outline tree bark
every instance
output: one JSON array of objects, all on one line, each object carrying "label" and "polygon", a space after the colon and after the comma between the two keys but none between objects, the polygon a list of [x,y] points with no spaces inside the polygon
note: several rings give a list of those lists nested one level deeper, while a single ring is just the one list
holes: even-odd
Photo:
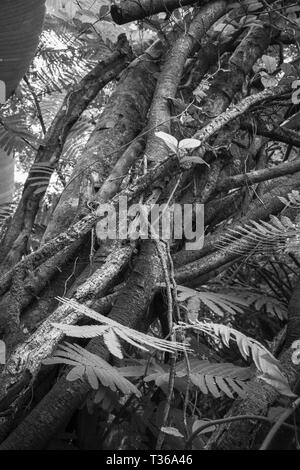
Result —
[{"label": "tree bark", "polygon": [[[43,449],[49,440],[67,421],[84,400],[91,389],[90,385],[84,380],[78,380],[69,383],[63,375],[51,390],[0,446],[0,450],[24,449]],[[109,315],[110,318],[128,327],[146,331],[153,319],[145,314],[152,297],[155,286],[161,279],[162,272],[160,261],[155,244],[151,241],[145,241],[141,247],[141,251],[133,270],[124,288],[120,293]],[[101,338],[94,338],[89,343],[88,350],[108,360],[109,356]]]}]

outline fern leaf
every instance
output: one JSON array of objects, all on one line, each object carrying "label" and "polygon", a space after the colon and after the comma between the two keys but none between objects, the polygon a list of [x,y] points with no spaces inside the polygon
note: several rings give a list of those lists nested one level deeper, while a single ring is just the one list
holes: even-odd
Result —
[{"label": "fern leaf", "polygon": [[109,328],[104,334],[103,336],[104,342],[109,352],[120,359],[123,359],[123,355],[121,350],[121,346],[117,336],[112,328]]},{"label": "fern leaf", "polygon": [[228,348],[230,345],[230,340],[235,341],[243,357],[247,358],[251,355],[257,369],[262,373],[261,378],[272,384],[281,393],[288,396],[293,396],[293,393],[290,388],[287,380],[280,370],[278,361],[264,346],[254,339],[250,338],[234,329],[224,325],[211,323],[205,323],[197,321],[193,325],[189,325],[182,323],[181,326],[188,329],[192,328],[197,331],[201,331],[215,338],[220,338]]},{"label": "fern leaf", "polygon": [[[89,308],[72,300],[57,297],[61,302],[89,317],[111,328],[117,336],[119,336],[124,340],[131,344],[138,344],[140,349],[145,350],[145,348],[151,348],[166,352],[186,351],[190,351],[189,347],[184,343],[172,342],[142,333],[124,326],[113,320],[100,314]],[[69,330],[68,326],[61,324],[55,324],[54,326],[64,331],[74,331],[81,328],[80,326],[76,326]],[[94,335],[92,328],[90,334]],[[97,329],[98,326],[94,327]]]},{"label": "fern leaf", "polygon": [[[253,371],[248,367],[237,367],[230,363],[211,363],[205,360],[192,359],[190,362],[189,372],[184,361],[176,365],[176,376],[181,378],[189,376],[192,383],[201,390],[201,392],[205,394],[210,393],[216,398],[222,396],[222,392],[230,398],[234,398],[233,392],[238,393],[239,396],[244,396],[247,389],[247,382],[253,375]],[[231,383],[235,383],[235,387],[232,387]]]},{"label": "fern leaf", "polygon": [[237,254],[245,256],[252,252],[257,253],[267,254],[285,251],[288,247],[287,241],[290,238],[294,239],[300,231],[299,227],[292,223],[290,219],[284,216],[282,216],[280,220],[274,216],[270,218],[272,223],[268,223],[263,221],[257,222],[253,220],[246,224],[232,229],[228,228],[227,233],[217,242],[216,246],[221,250],[225,250],[229,249]]},{"label": "fern leaf", "polygon": [[119,390],[126,395],[134,393],[136,396],[140,396],[139,390],[120,373],[117,369],[113,367],[100,357],[91,353],[77,345],[67,343],[60,346],[60,347],[53,357],[45,360],[44,363],[47,364],[62,363],[76,366],[68,373],[67,380],[76,380],[85,377],[93,388],[96,389],[96,379],[98,389],[98,382],[114,391]]}]

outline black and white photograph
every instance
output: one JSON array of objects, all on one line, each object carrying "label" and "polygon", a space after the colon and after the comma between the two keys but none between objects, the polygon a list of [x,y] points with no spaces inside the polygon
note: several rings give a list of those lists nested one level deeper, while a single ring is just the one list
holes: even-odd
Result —
[{"label": "black and white photograph", "polygon": [[78,451],[97,451],[98,465],[140,468],[162,465],[184,468],[202,464],[204,457],[226,451],[254,455],[260,451],[300,451],[300,0],[0,0],[0,451]]}]

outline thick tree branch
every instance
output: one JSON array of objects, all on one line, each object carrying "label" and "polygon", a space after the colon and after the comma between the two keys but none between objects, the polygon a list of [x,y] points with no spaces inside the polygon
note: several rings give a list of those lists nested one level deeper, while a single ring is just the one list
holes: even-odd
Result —
[{"label": "thick tree branch", "polygon": [[[0,411],[8,410],[17,397],[22,401],[21,393],[27,393],[28,385],[33,383],[41,366],[42,361],[51,354],[63,336],[62,332],[51,325],[55,322],[69,324],[73,324],[79,321],[82,316],[77,312],[75,312],[67,306],[63,305],[57,308],[27,340],[18,346],[10,356],[0,376]],[[129,246],[114,251],[107,259],[103,266],[94,272],[95,273],[74,291],[72,298],[87,306],[100,308],[105,310],[110,304],[97,300],[105,295],[113,286],[119,278],[121,274],[131,257],[133,248]],[[8,427],[3,423],[6,432]],[[12,419],[10,412],[8,420]],[[17,389],[17,396],[15,392]]]},{"label": "thick tree branch", "polygon": [[[47,164],[51,173],[54,172],[60,157],[65,142],[70,130],[90,103],[104,86],[119,75],[132,59],[132,52],[125,35],[120,35],[116,49],[110,56],[96,65],[94,69],[90,72],[73,88],[67,94],[61,107],[51,125],[44,139],[43,143],[39,148],[35,160],[25,184],[21,200],[8,230],[2,243],[0,258],[2,261],[2,269],[4,270],[10,267],[19,260],[26,250],[28,240],[39,206],[40,201],[43,197],[46,190],[42,192],[36,192],[36,186],[30,184],[31,177],[46,176],[34,167],[43,164]],[[49,181],[51,175],[49,171]]]},{"label": "thick tree branch", "polygon": [[[70,383],[63,375],[52,389],[0,446],[0,450],[9,449],[42,449],[48,441],[72,415],[75,410],[79,407],[91,389],[90,385],[84,380],[78,380]],[[146,331],[153,319],[145,314],[153,294],[156,284],[161,280],[162,272],[160,261],[154,241],[145,241],[142,245],[140,254],[136,262],[133,270],[125,286],[121,291],[109,315],[110,318],[130,328]],[[100,337],[90,340],[87,349],[109,361],[109,354]]]},{"label": "thick tree branch", "polygon": [[124,24],[133,21],[142,19],[160,12],[170,13],[177,8],[192,4],[197,3],[198,0],[124,0],[120,5],[114,4],[111,7],[111,15],[116,24]]},{"label": "thick tree branch", "polygon": [[300,149],[300,137],[299,133],[291,129],[284,127],[279,127],[271,129],[271,130],[264,126],[259,121],[258,125],[247,122],[241,121],[241,128],[253,133],[270,139],[270,140],[282,142]]},{"label": "thick tree branch", "polygon": [[241,187],[245,185],[249,186],[259,182],[265,181],[287,175],[295,173],[300,171],[300,160],[295,161],[282,163],[274,167],[261,169],[262,170],[255,170],[244,174],[231,176],[224,179],[217,184],[216,188],[216,192],[228,191],[228,190]]},{"label": "thick tree branch", "polygon": [[[295,392],[299,394],[299,383],[300,365],[294,365],[291,359],[293,351],[291,347],[292,342],[295,337],[298,339],[300,335],[300,316],[299,314],[300,282],[298,278],[288,308],[288,333],[283,350],[279,356],[282,370],[287,377],[290,385],[292,389],[296,386]],[[228,425],[222,426],[211,436],[207,446],[208,449],[215,449],[246,450],[252,447],[260,429],[251,422],[228,423]],[[225,417],[230,417],[242,414],[249,414],[266,416],[270,407],[274,404],[279,397],[279,392],[258,377],[256,377],[251,384],[250,392],[245,399],[236,401]]]},{"label": "thick tree branch", "polygon": [[[208,236],[204,245],[203,249],[198,252],[198,259],[192,262],[186,264],[178,268],[175,273],[176,281],[180,284],[187,284],[197,278],[235,259],[238,259],[240,250],[235,250],[235,243],[229,245],[224,250],[216,251],[216,244],[221,241],[226,232],[224,229],[216,233]],[[285,196],[294,189],[297,190],[300,186],[299,172],[289,177],[283,177],[279,180],[272,181],[267,187],[263,197],[253,202],[250,206],[245,216],[235,222],[235,224],[229,227],[232,229],[250,220],[266,220],[272,214],[277,214],[283,209],[284,205],[280,200],[278,196]],[[186,257],[181,256],[181,263],[189,259],[189,252],[187,252]],[[192,251],[192,257],[196,255]]]},{"label": "thick tree branch", "polygon": [[193,20],[187,32],[182,35],[174,44],[168,54],[157,84],[150,111],[148,124],[150,131],[146,146],[145,154],[150,161],[162,161],[168,154],[166,147],[161,139],[155,136],[155,131],[159,130],[170,134],[170,111],[168,98],[175,98],[186,60],[190,54],[194,53],[201,45],[201,39],[205,33],[213,23],[225,13],[226,9],[226,2],[222,0],[217,0],[203,7]]}]

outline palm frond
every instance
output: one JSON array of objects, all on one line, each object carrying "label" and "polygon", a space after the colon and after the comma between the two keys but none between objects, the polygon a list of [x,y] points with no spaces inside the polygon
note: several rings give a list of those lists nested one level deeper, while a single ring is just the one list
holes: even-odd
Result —
[{"label": "palm frond", "polygon": [[[196,358],[189,359],[189,370],[185,361],[181,361],[176,364],[174,386],[181,391],[183,381],[185,389],[188,380],[204,394],[211,393],[215,398],[219,398],[224,394],[230,398],[234,398],[234,393],[243,398],[248,390],[248,382],[253,376],[253,370],[249,367],[239,367],[229,363],[212,363],[206,360],[200,360]],[[166,366],[161,366],[153,361],[147,369],[147,375],[145,375],[145,365],[129,366],[117,369],[122,375],[130,377],[144,377],[145,383],[154,381],[157,386],[163,389],[167,386],[169,378],[169,372]]]},{"label": "palm frond", "polygon": [[253,361],[257,369],[262,373],[261,378],[267,382],[270,383],[281,393],[288,396],[294,396],[294,395],[290,388],[286,378],[279,369],[279,362],[271,353],[267,348],[257,341],[228,326],[220,324],[195,321],[192,326],[183,323],[177,327],[180,328],[192,329],[196,331],[200,331],[216,339],[221,340],[228,348],[230,345],[230,341],[234,341],[238,347],[241,354],[244,359],[252,358]]},{"label": "palm frond", "polygon": [[29,126],[25,119],[24,113],[22,112],[13,116],[8,116],[4,118],[0,118],[0,147],[8,156],[12,155],[16,151],[21,151],[29,145],[31,147],[37,148],[38,140],[36,136],[29,131]]},{"label": "palm frond", "polygon": [[248,388],[247,382],[253,375],[253,371],[248,367],[239,367],[229,363],[212,363],[205,360],[191,359],[189,365],[190,371],[187,370],[187,366],[185,361],[177,364],[176,371],[177,377],[182,377],[189,378],[194,385],[200,389],[202,393],[206,394],[210,392],[215,398],[221,397],[223,393],[230,398],[234,398],[234,393],[243,398],[245,398]]},{"label": "palm frond", "polygon": [[97,325],[87,326],[76,326],[53,323],[53,325],[61,330],[68,336],[90,338],[98,336],[102,336],[107,347],[112,354],[122,359],[123,357],[119,340],[123,340],[133,346],[145,351],[152,349],[167,352],[172,352],[189,351],[188,345],[181,343],[168,341],[163,339],[144,334],[136,330],[126,327],[111,319],[102,315],[87,307],[74,301],[58,297],[59,301],[102,324],[101,326]]},{"label": "palm frond", "polygon": [[180,302],[188,300],[187,307],[188,317],[192,320],[193,318],[197,319],[200,307],[202,302],[205,305],[217,315],[223,317],[225,312],[233,315],[243,312],[243,307],[250,305],[245,299],[236,295],[226,293],[218,292],[201,291],[192,289],[185,286],[177,286],[178,293],[177,297]]},{"label": "palm frond", "polygon": [[66,343],[65,345],[61,345],[53,357],[46,359],[43,363],[48,365],[55,364],[63,364],[73,366],[73,367],[67,376],[67,380],[72,381],[79,379],[86,378],[93,389],[97,390],[100,384],[110,388],[114,392],[119,390],[126,395],[133,394],[140,397],[140,391],[130,382],[119,373],[117,368],[113,367],[102,358],[86,350],[78,345]]},{"label": "palm frond", "polygon": [[257,222],[253,220],[244,225],[241,225],[232,229],[228,227],[226,234],[216,243],[216,247],[223,252],[229,249],[236,254],[244,256],[251,254],[255,254],[259,253],[267,255],[292,251],[297,247],[299,247],[300,227],[292,222],[288,217],[282,216],[280,219],[272,215],[270,218],[271,223],[263,221]]}]

